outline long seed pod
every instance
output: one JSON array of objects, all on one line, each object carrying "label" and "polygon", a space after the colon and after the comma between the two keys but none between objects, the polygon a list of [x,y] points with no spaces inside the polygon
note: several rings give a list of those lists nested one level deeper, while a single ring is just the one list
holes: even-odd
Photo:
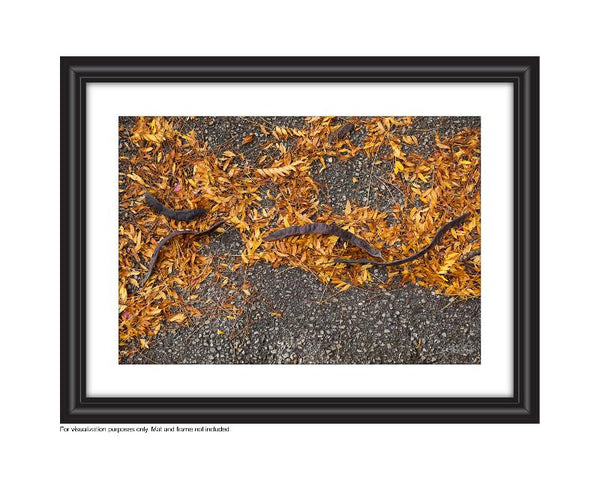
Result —
[{"label": "long seed pod", "polygon": [[177,236],[187,234],[195,236],[209,234],[225,222],[223,221],[219,221],[206,230],[202,231],[192,230],[177,230],[172,232],[162,239],[156,247],[150,260],[147,272],[140,284],[140,288],[142,288],[152,274],[154,268],[159,256],[159,254],[163,246],[167,243],[173,238]]},{"label": "long seed pod", "polygon": [[278,240],[292,236],[307,235],[311,234],[332,235],[339,237],[342,240],[360,248],[371,256],[382,258],[381,252],[363,239],[333,224],[319,223],[312,223],[307,225],[293,226],[276,231],[267,236],[263,241],[273,241]]},{"label": "long seed pod", "polygon": [[174,210],[167,207],[157,200],[154,196],[147,192],[145,195],[145,201],[155,213],[163,215],[171,219],[183,221],[190,221],[205,215],[206,211],[202,208],[185,210]]},{"label": "long seed pod", "polygon": [[422,256],[439,243],[444,235],[451,229],[461,224],[470,216],[468,212],[444,225],[436,234],[430,244],[411,256],[401,259],[388,262],[374,262],[369,259],[340,259],[338,258],[334,259],[334,263],[355,264],[371,264],[385,266],[395,266],[410,262]]}]

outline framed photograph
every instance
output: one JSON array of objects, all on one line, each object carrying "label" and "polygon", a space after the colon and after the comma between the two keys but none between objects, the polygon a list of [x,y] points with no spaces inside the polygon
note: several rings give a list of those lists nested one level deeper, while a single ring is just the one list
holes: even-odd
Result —
[{"label": "framed photograph", "polygon": [[539,423],[539,58],[528,57],[62,57],[61,74],[61,423]]}]

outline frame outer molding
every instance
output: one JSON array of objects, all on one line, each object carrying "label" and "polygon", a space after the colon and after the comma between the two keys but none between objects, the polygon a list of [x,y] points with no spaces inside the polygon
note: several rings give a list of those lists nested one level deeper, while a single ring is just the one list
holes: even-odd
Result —
[{"label": "frame outer molding", "polygon": [[[61,57],[61,264],[60,423],[539,423],[539,57]],[[381,397],[359,398],[342,397],[334,398],[236,398],[91,398],[86,395],[86,350],[85,346],[86,276],[85,215],[86,143],[85,139],[86,87],[87,82],[118,82],[289,82],[293,81],[352,82],[506,82],[514,85],[514,392],[513,398],[395,398]]]}]

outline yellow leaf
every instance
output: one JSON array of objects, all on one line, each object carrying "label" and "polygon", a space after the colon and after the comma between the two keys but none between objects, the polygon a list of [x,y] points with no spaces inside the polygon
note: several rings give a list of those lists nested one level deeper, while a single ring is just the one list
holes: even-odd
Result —
[{"label": "yellow leaf", "polygon": [[351,210],[351,205],[349,200],[347,200],[345,208],[345,215],[349,215],[350,214],[352,209]]},{"label": "yellow leaf", "polygon": [[150,134],[145,134],[144,137],[145,139],[155,143],[158,143],[159,141],[156,135]]},{"label": "yellow leaf", "polygon": [[440,149],[450,150],[450,147],[442,143],[440,139],[439,134],[436,132],[435,136],[436,144]]},{"label": "yellow leaf", "polygon": [[457,261],[461,254],[457,253],[451,253],[446,256],[446,257],[441,267],[437,272],[438,274],[443,275],[447,273],[451,267]]},{"label": "yellow leaf", "polygon": [[402,163],[399,161],[395,161],[394,168],[394,173],[397,174],[400,172],[404,171],[404,167]]},{"label": "yellow leaf", "polygon": [[138,175],[134,173],[130,173],[132,174],[127,174],[127,178],[128,177],[137,182],[145,186],[147,186],[147,185],[142,178]]},{"label": "yellow leaf", "polygon": [[270,314],[277,317],[281,317],[283,315],[279,312],[273,311],[274,312],[270,312]]},{"label": "yellow leaf", "polygon": [[124,284],[121,284],[119,288],[119,298],[121,303],[125,303],[127,300],[127,290]]},{"label": "yellow leaf", "polygon": [[181,313],[179,313],[169,319],[169,322],[175,322],[180,323],[184,321],[186,319],[185,314]]},{"label": "yellow leaf", "polygon": [[217,331],[218,336],[219,335],[224,335],[225,333],[225,332],[219,329]]},{"label": "yellow leaf", "polygon": [[323,158],[324,157],[319,157],[320,162],[322,166],[322,167],[319,173],[326,169],[327,167]]},{"label": "yellow leaf", "polygon": [[394,157],[401,159],[405,159],[407,157],[406,156],[399,145],[394,142],[390,142],[390,146],[391,146]]},{"label": "yellow leaf", "polygon": [[284,177],[293,171],[296,171],[296,166],[303,162],[297,161],[287,165],[280,167],[275,167],[263,169],[257,169],[258,174],[264,177],[269,177],[273,178]]}]

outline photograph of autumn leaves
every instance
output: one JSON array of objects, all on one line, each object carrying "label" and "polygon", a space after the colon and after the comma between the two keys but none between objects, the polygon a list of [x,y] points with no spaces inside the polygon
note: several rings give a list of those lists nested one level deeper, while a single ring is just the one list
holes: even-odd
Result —
[{"label": "photograph of autumn leaves", "polygon": [[479,364],[481,360],[480,282],[481,278],[480,177],[480,117],[295,117],[119,117],[119,362],[123,364]]}]

